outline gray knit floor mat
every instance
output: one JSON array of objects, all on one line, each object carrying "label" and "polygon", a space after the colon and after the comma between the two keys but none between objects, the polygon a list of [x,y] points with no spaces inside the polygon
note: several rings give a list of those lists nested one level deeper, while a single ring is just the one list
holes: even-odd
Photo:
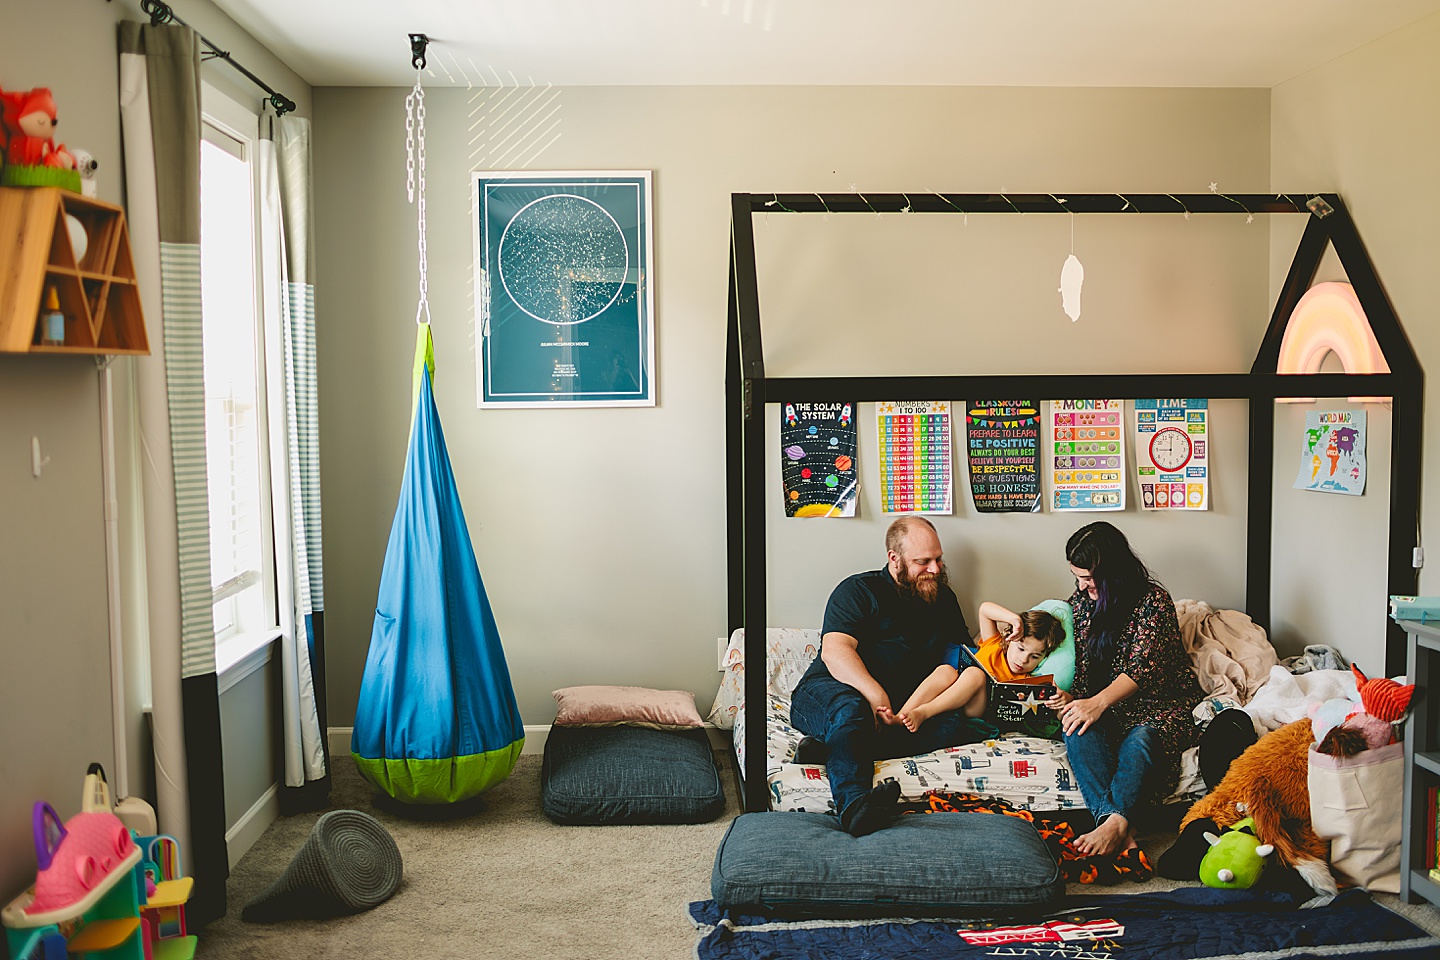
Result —
[{"label": "gray knit floor mat", "polygon": [[376,819],[357,810],[336,810],[319,818],[307,840],[280,877],[243,908],[242,920],[263,923],[294,919],[318,919],[361,912],[373,908],[393,896],[402,879],[402,859],[395,841]]}]

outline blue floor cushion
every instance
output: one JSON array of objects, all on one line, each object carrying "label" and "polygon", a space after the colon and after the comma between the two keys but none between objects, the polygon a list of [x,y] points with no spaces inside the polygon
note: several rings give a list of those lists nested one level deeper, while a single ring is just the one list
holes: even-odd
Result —
[{"label": "blue floor cushion", "polygon": [[974,813],[938,813],[900,816],[892,825],[859,839],[847,834],[832,815],[779,811],[744,814],[733,821],[717,852],[711,878],[712,898],[723,908],[756,909],[778,915],[820,917],[890,916],[997,916],[1052,903],[1065,891],[1061,871],[1031,823],[1014,817]]},{"label": "blue floor cushion", "polygon": [[552,727],[547,739],[542,770],[542,809],[556,823],[580,825],[630,824],[691,824],[714,820],[725,808],[724,792],[708,736],[703,729],[675,730],[630,726]]}]

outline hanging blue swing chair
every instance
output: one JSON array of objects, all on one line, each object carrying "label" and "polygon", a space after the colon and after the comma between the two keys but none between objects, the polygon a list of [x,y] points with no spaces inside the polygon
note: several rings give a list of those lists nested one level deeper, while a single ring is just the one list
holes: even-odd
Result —
[{"label": "hanging blue swing chair", "polygon": [[500,638],[478,569],[432,393],[433,346],[428,322],[419,326],[416,350],[414,415],[402,487],[384,561],[371,640],[359,696],[351,749],[360,773],[383,792],[400,801],[417,804],[450,804],[476,795],[504,780],[513,769],[523,744],[524,733]]}]

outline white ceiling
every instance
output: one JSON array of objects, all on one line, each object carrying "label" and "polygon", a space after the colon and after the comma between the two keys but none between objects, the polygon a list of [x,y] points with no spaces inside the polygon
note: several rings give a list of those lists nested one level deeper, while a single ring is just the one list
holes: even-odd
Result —
[{"label": "white ceiling", "polygon": [[313,85],[407,85],[413,81],[407,33],[424,32],[432,38],[427,83],[540,83],[579,85],[761,84],[1159,86],[1271,87],[1439,10],[1440,0],[869,0],[213,0]]}]

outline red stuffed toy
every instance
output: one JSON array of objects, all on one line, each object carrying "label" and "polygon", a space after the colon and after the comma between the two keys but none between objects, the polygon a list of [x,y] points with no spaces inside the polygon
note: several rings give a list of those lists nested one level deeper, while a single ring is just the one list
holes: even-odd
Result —
[{"label": "red stuffed toy", "polygon": [[1414,692],[1414,684],[1402,685],[1393,680],[1383,677],[1367,678],[1357,666],[1352,665],[1352,670],[1357,682],[1357,688],[1362,704],[1369,715],[1390,723],[1398,723],[1405,715]]},{"label": "red stuffed toy", "polygon": [[49,89],[41,87],[24,93],[0,91],[0,127],[4,127],[0,139],[7,163],[17,166],[42,166],[68,170],[75,169],[74,158],[65,147],[54,143],[54,131],[58,121],[56,104]]}]

